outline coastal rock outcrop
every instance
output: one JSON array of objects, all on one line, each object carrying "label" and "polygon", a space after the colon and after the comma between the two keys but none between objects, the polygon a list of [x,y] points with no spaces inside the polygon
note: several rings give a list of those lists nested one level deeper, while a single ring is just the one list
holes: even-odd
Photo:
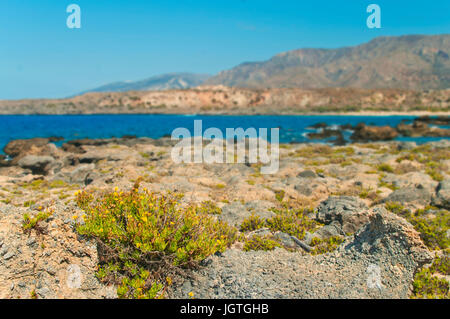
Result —
[{"label": "coastal rock outcrop", "polygon": [[172,297],[185,298],[191,291],[196,298],[361,298],[408,298],[411,290],[411,282],[415,272],[420,266],[432,260],[432,256],[422,242],[419,235],[410,224],[398,217],[380,208],[375,210],[368,223],[353,236],[348,238],[335,252],[314,256],[288,252],[282,249],[266,252],[256,251],[246,252],[236,249],[227,250],[224,254],[208,257],[208,266],[195,272],[194,277],[172,291]]},{"label": "coastal rock outcrop", "polygon": [[368,126],[363,123],[360,123],[354,127],[354,132],[350,138],[354,141],[378,141],[391,140],[397,137],[398,133],[395,128],[388,126]]},{"label": "coastal rock outcrop", "polygon": [[320,204],[317,209],[318,211],[316,219],[320,222],[326,225],[332,225],[337,228],[341,234],[353,233],[359,229],[363,225],[369,221],[368,206],[362,201],[355,197],[345,196],[335,197],[331,196]]}]

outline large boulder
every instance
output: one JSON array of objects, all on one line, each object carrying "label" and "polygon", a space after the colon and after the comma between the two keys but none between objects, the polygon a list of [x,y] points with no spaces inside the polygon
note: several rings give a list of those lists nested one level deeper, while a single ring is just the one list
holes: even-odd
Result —
[{"label": "large boulder", "polygon": [[45,156],[50,156],[55,157],[57,150],[56,146],[51,142],[55,142],[60,140],[63,138],[53,137],[48,138],[41,138],[23,139],[10,141],[4,148],[4,152],[12,159],[9,164],[12,165],[17,165],[20,159],[28,155]]},{"label": "large boulder", "polygon": [[326,225],[331,225],[336,229],[332,232],[344,234],[353,233],[370,220],[369,217],[368,207],[363,201],[356,197],[346,196],[342,196],[336,197],[332,196],[319,204],[316,219],[320,222]]},{"label": "large boulder", "polygon": [[71,172],[70,171],[69,178],[69,182],[84,185],[88,185],[93,182],[93,176],[92,174],[95,168],[95,164],[83,164],[85,165],[80,165]]},{"label": "large boulder", "polygon": [[394,191],[390,195],[383,199],[383,202],[398,202],[402,204],[413,204],[426,205],[430,203],[432,198],[432,195],[429,190],[428,190],[421,185],[419,185],[416,187],[412,186],[399,189]]},{"label": "large boulder", "polygon": [[440,182],[436,190],[436,195],[433,197],[432,201],[433,205],[447,209],[450,209],[450,179],[446,179],[446,180]]},{"label": "large boulder", "polygon": [[369,298],[388,299],[409,298],[411,291],[411,283],[417,270],[433,258],[412,226],[403,219],[388,212],[382,208],[378,208],[371,217],[369,222],[353,236],[349,237],[334,252],[313,256],[309,254],[292,253],[282,249],[276,249],[272,251],[251,251],[247,252],[234,248],[227,250],[221,255],[217,254],[209,257],[204,263],[206,266],[194,271],[192,279],[188,279],[182,285],[174,287],[170,297],[177,298],[187,298],[192,291],[198,299],[207,298],[227,299],[232,298],[289,298],[293,299],[308,298],[350,298],[354,299]]},{"label": "large boulder", "polygon": [[43,156],[29,155],[22,158],[18,161],[18,165],[23,168],[31,170],[33,174],[40,175],[47,175],[50,169],[51,165],[51,164],[55,162],[54,158],[50,156]]}]

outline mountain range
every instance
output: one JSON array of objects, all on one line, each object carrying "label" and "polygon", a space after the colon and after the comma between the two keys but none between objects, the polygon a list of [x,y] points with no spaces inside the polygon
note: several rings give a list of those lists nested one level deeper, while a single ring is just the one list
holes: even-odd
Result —
[{"label": "mountain range", "polygon": [[223,71],[212,77],[203,74],[181,73],[166,74],[135,82],[119,82],[103,86],[87,92],[120,92],[134,90],[147,90],[183,89],[195,87],[199,85],[222,85],[230,87],[257,88],[319,88],[342,87],[373,89],[385,88],[418,90],[433,89],[445,89],[450,88],[450,34],[440,35],[410,35],[395,37],[378,37],[369,42],[357,46],[334,49],[323,49],[307,48],[284,52],[276,55],[267,61],[243,63],[229,70]]},{"label": "mountain range", "polygon": [[182,73],[169,73],[151,77],[143,80],[135,81],[123,81],[104,85],[94,89],[83,92],[81,94],[92,92],[115,92],[138,91],[152,91],[172,89],[185,89],[195,87],[201,84],[211,76],[206,74]]}]

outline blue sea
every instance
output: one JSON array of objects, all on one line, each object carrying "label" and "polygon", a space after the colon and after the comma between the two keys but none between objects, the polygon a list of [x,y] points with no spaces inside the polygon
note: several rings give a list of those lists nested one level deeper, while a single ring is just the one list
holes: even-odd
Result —
[{"label": "blue sea", "polygon": [[[362,122],[368,125],[374,125],[381,126],[386,125],[395,126],[403,120],[409,121],[413,120],[414,116],[309,116],[301,115],[297,116],[283,115],[278,116],[264,115],[240,115],[234,116],[212,115],[168,115],[138,114],[136,115],[0,115],[0,152],[9,141],[16,139],[24,139],[36,137],[46,137],[57,136],[65,139],[57,145],[69,140],[87,138],[102,138],[121,137],[125,135],[134,135],[141,137],[159,138],[171,134],[172,130],[179,127],[184,127],[193,132],[194,120],[202,120],[203,131],[211,126],[221,129],[224,134],[226,128],[280,128],[280,143],[327,142],[323,140],[309,140],[305,133],[317,131],[310,128],[314,124],[322,122],[332,125],[339,125],[348,124],[355,125]],[[439,140],[443,138],[431,138],[425,137],[415,138],[400,137],[396,140],[414,141],[420,144],[429,141]],[[351,135],[350,130],[343,135],[347,138]]]}]

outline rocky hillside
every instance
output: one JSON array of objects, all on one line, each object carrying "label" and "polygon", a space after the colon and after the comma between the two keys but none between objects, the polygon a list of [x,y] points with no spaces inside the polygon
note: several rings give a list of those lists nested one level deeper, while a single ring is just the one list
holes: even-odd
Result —
[{"label": "rocky hillside", "polygon": [[115,92],[138,91],[150,91],[174,89],[185,89],[198,86],[210,77],[210,75],[203,74],[183,73],[170,73],[151,77],[140,81],[125,81],[108,84],[80,93],[82,94],[90,92]]},{"label": "rocky hillside", "polygon": [[361,45],[336,49],[318,49],[308,48],[280,53],[267,61],[259,62],[244,63],[230,70],[224,71],[210,79],[205,83],[214,85],[219,84],[236,87],[267,88],[265,87],[278,88],[296,87],[309,88],[342,87],[367,88],[396,88],[420,90],[425,89],[445,89],[450,87],[450,34],[432,36],[418,35],[412,35],[397,37],[380,37]]},{"label": "rocky hillside", "polygon": [[220,86],[203,86],[195,89],[181,90],[154,91],[148,92],[141,91],[102,93],[90,93],[66,99],[43,99],[0,101],[0,114],[57,114],[126,113],[182,113],[191,114],[195,113],[214,114],[298,114],[336,112],[342,113],[361,112],[410,112],[415,111],[438,112],[448,112],[450,105],[450,90],[422,91],[387,89],[360,89],[340,88],[318,89],[253,89],[231,88]]}]

